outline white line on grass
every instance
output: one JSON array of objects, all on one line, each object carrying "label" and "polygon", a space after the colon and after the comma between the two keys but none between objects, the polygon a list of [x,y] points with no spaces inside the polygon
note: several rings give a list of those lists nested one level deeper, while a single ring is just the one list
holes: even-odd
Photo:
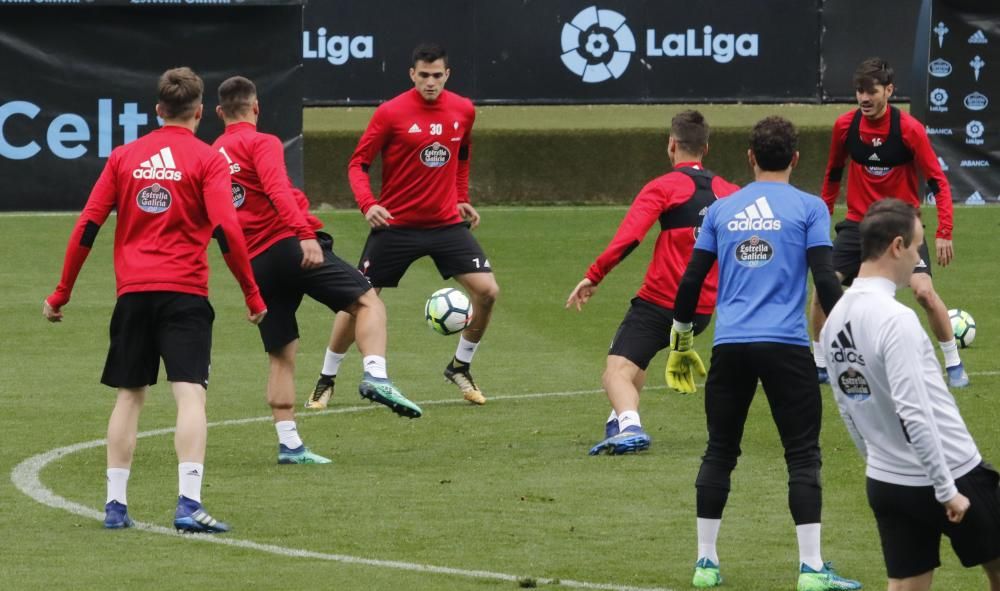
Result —
[{"label": "white line on grass", "polygon": [[[664,588],[647,588],[614,584],[518,575],[482,570],[471,570],[391,560],[383,560],[291,548],[228,537],[205,535],[181,536],[172,529],[135,520],[135,527],[143,531],[200,542],[212,543],[269,553],[281,556],[313,559],[380,568],[518,583],[533,580],[536,584],[559,585],[574,588],[613,591],[672,591]],[[85,450],[106,445],[106,440],[100,439],[62,447],[27,458],[16,466],[11,473],[11,480],[20,491],[39,503],[87,518],[100,521],[105,517],[102,512],[59,496],[41,482],[40,473],[47,465],[66,456]],[[564,397],[603,392],[597,389],[500,396],[491,396],[490,401]],[[232,426],[273,420],[271,415],[213,422],[208,427]],[[309,415],[351,413],[382,409],[382,406],[371,405],[339,408],[315,412]],[[139,433],[140,438],[168,435],[174,432],[175,428],[163,428]],[[422,406],[465,404],[464,400],[449,399],[423,402]]]}]

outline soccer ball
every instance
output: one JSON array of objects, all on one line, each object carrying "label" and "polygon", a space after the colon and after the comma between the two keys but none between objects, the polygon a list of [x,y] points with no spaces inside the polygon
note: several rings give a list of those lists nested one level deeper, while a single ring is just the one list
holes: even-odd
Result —
[{"label": "soccer ball", "polygon": [[463,331],[470,321],[473,313],[472,306],[467,296],[459,290],[454,288],[444,288],[434,292],[428,299],[425,305],[425,320],[432,329],[442,335],[450,335]]},{"label": "soccer ball", "polygon": [[974,340],[976,335],[976,324],[974,318],[966,311],[959,309],[952,309],[948,311],[951,324],[956,340],[961,348],[965,348],[970,346]]}]

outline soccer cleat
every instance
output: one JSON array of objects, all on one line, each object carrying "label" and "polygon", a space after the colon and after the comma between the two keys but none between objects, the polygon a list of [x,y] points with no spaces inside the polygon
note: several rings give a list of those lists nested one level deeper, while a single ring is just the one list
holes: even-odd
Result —
[{"label": "soccer cleat", "polygon": [[854,590],[861,589],[863,585],[859,582],[841,577],[835,573],[830,562],[826,562],[818,572],[802,562],[800,566],[800,572],[797,585],[797,591],[821,591]]},{"label": "soccer cleat", "polygon": [[702,557],[696,562],[692,584],[695,588],[708,588],[720,586],[723,581],[720,572],[719,566],[706,557]]},{"label": "soccer cleat", "polygon": [[390,380],[383,378],[375,378],[365,371],[359,388],[360,397],[385,405],[398,415],[410,418],[418,418],[422,416],[422,411],[420,407],[405,397],[393,384]]},{"label": "soccer cleat", "polygon": [[130,528],[135,525],[129,516],[127,510],[127,506],[115,500],[112,500],[106,504],[105,508],[106,514],[103,526],[107,529],[121,529]]},{"label": "soccer cleat", "polygon": [[639,427],[634,425],[628,427],[614,436],[608,437],[590,449],[589,455],[598,455],[605,451],[610,455],[619,455],[642,451],[648,449],[652,439]]},{"label": "soccer cleat", "polygon": [[817,367],[817,378],[819,384],[829,384],[830,380],[828,370],[826,367]]},{"label": "soccer cleat", "polygon": [[605,438],[615,437],[620,431],[619,423],[617,419],[612,419],[607,422],[605,426]]},{"label": "soccer cleat", "polygon": [[449,381],[458,386],[462,392],[465,400],[473,404],[482,405],[486,403],[486,399],[475,383],[470,372],[470,364],[464,363],[454,360],[444,369],[444,377]]},{"label": "soccer cleat", "polygon": [[229,525],[214,518],[205,511],[201,504],[184,496],[179,496],[174,521],[174,528],[183,533],[203,533],[210,534],[227,532],[231,529]]},{"label": "soccer cleat", "polygon": [[331,463],[331,460],[312,452],[303,444],[297,448],[289,448],[283,444],[279,444],[278,464],[324,464]]},{"label": "soccer cleat", "polygon": [[305,404],[305,409],[320,410],[325,409],[334,393],[334,388],[335,376],[330,376],[321,374],[311,395],[307,400]]},{"label": "soccer cleat", "polygon": [[965,388],[971,383],[968,375],[964,368],[963,364],[960,362],[959,364],[951,367],[947,367],[946,370],[948,376],[949,386],[952,388]]}]

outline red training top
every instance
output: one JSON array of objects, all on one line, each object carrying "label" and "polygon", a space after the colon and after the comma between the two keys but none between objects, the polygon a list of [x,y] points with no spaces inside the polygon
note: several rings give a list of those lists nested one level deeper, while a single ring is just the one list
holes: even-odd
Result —
[{"label": "red training top", "polygon": [[169,125],[154,131],[130,143],[113,150],[70,237],[60,283],[47,302],[57,310],[69,301],[72,288],[100,228],[114,207],[118,213],[114,246],[114,261],[118,296],[134,292],[166,291],[208,296],[208,269],[206,248],[214,232],[219,232],[225,261],[241,286],[248,307],[254,315],[264,310],[265,306],[253,277],[245,242],[232,204],[227,167],[221,155],[185,128]]},{"label": "red training top", "polygon": [[[471,145],[471,132],[476,112],[471,101],[444,89],[435,102],[427,102],[416,89],[412,89],[384,103],[376,109],[349,162],[348,175],[354,196],[363,214],[376,202],[386,208],[394,218],[388,223],[401,227],[438,227],[462,222],[457,207],[457,202],[468,202],[469,156]],[[377,201],[371,190],[368,168],[380,152],[382,157],[382,188]]]},{"label": "red training top", "polygon": [[[650,181],[635,198],[613,238],[605,250],[590,267],[585,276],[596,285],[620,262],[637,247],[654,223],[660,220],[662,229],[657,239],[644,281],[637,294],[642,299],[672,310],[679,283],[693,252],[696,236],[708,205],[689,211],[679,209],[692,199],[697,188],[692,178],[676,169],[687,168],[704,170],[698,162],[686,162],[675,165],[675,170]],[[696,310],[700,314],[711,314],[715,305],[718,280],[718,269],[714,265],[703,285]],[[711,189],[716,199],[727,196],[740,188],[719,176],[711,179]]]}]

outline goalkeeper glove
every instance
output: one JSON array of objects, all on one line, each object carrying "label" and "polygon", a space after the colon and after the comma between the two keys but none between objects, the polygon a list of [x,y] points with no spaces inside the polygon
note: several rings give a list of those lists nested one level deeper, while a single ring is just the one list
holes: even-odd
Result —
[{"label": "goalkeeper glove", "polygon": [[704,377],[707,373],[704,365],[697,352],[693,350],[693,329],[690,324],[681,325],[682,330],[678,329],[678,322],[671,330],[670,341],[670,351],[667,363],[665,377],[668,387],[681,393],[694,393],[696,390],[693,373],[697,372],[700,377]]}]

